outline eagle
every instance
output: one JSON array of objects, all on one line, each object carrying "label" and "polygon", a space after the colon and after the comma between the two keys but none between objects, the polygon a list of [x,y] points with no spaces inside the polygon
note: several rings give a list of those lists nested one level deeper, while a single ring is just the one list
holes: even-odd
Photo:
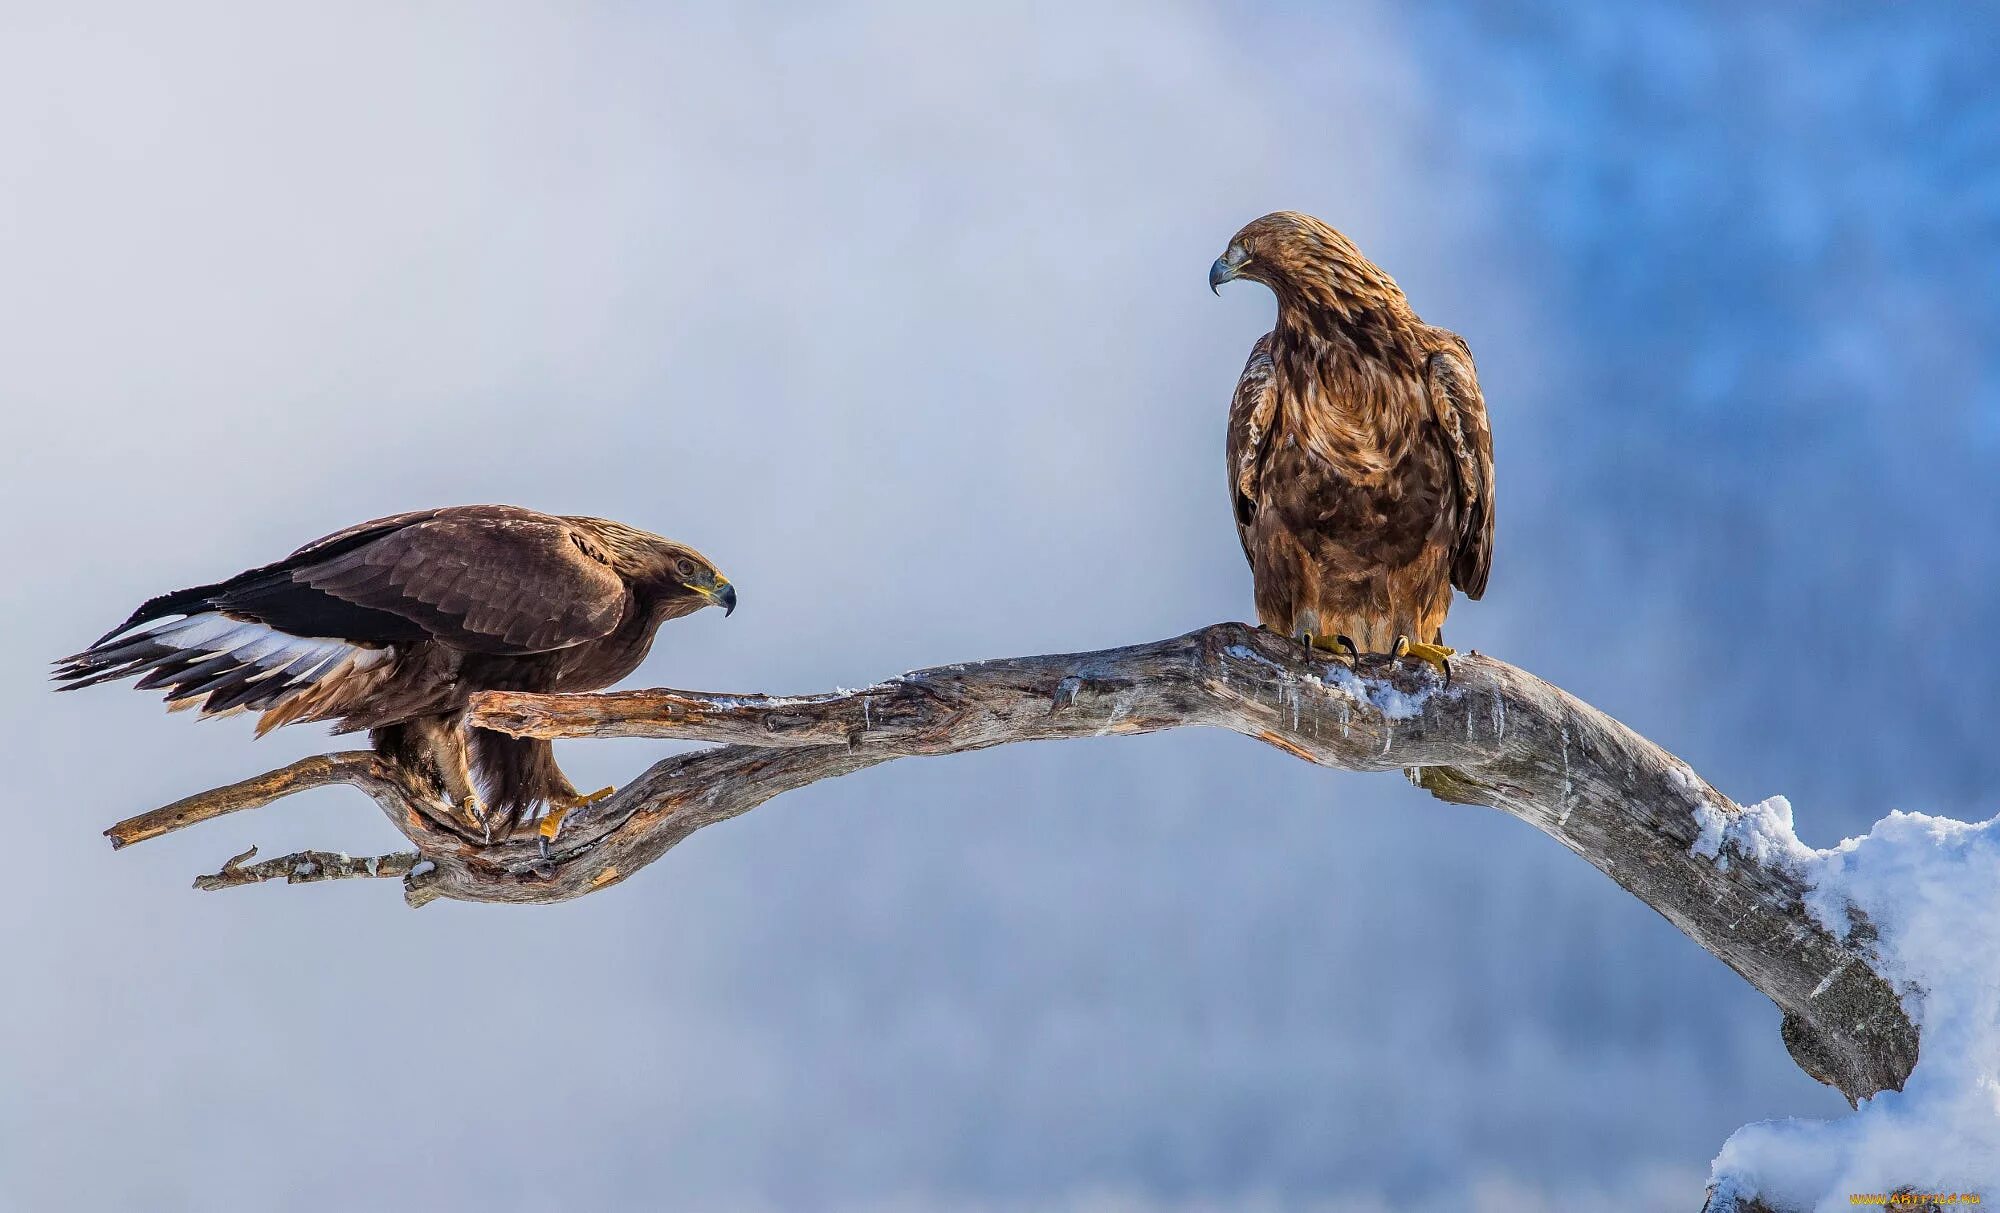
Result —
[{"label": "eagle", "polygon": [[1395,281],[1334,228],[1306,214],[1278,211],[1242,227],[1209,271],[1211,289],[1238,278],[1263,283],[1277,296],[1277,325],[1254,344],[1231,401],[1226,446],[1230,499],[1241,544],[1252,571],[1257,614],[1262,625],[1354,662],[1364,653],[1415,657],[1450,674],[1441,628],[1457,588],[1476,601],[1488,582],[1494,533],[1492,437],[1470,350],[1457,334],[1422,322]]},{"label": "eagle", "polygon": [[564,813],[610,793],[579,794],[556,764],[550,743],[463,726],[470,698],[483,690],[565,692],[603,689],[632,672],[647,655],[659,625],[713,604],[733,613],[737,592],[710,560],[691,547],[608,519],[551,515],[508,505],[469,505],[417,511],[366,522],[313,541],[283,559],[225,580],[152,598],[86,650],[56,663],[63,691],[137,675],[139,689],[162,688],[170,710],[195,708],[203,718],[258,712],[257,735],[296,721],[331,721],[337,732],[368,730],[374,750],[442,793],[465,817],[459,824],[490,840],[508,837],[540,807],[542,836],[553,837]]}]

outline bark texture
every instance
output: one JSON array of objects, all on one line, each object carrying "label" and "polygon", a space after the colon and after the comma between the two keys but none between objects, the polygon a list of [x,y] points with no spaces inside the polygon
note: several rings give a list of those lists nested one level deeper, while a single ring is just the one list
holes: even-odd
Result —
[{"label": "bark texture", "polygon": [[1778,1004],[1786,1048],[1804,1071],[1855,1100],[1902,1085],[1918,1057],[1918,1032],[1859,946],[1838,941],[1806,914],[1796,878],[1725,845],[1721,862],[1692,852],[1702,814],[1741,812],[1676,757],[1590,706],[1510,665],[1475,654],[1454,659],[1449,684],[1418,663],[1371,662],[1358,671],[1308,655],[1294,641],[1239,624],[1221,624],[1166,641],[1094,652],[995,660],[923,669],[861,690],[802,696],[731,695],[665,690],[546,696],[491,691],[474,704],[474,724],[539,738],[646,737],[717,743],[716,748],[665,758],[608,799],[571,814],[552,843],[531,837],[484,844],[452,830],[453,812],[369,753],[325,755],[122,822],[106,833],[121,846],[312,787],[351,782],[371,796],[416,850],[367,860],[314,851],[249,865],[243,855],[196,884],[211,889],[264,881],[401,876],[411,905],[436,899],[537,904],[568,900],[620,882],[702,827],[739,815],[788,790],[899,758],[954,753],[1017,742],[1207,726],[1237,731],[1313,764],[1356,771],[1403,770],[1439,799],[1504,810],[1550,835],[1656,910]]}]

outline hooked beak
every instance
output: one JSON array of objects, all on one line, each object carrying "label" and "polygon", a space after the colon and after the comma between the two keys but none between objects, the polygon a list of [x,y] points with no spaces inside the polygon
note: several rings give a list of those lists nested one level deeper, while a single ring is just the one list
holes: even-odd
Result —
[{"label": "hooked beak", "polygon": [[738,600],[737,591],[733,585],[719,576],[713,586],[702,588],[698,591],[712,603],[723,607],[726,617],[734,612]]},{"label": "hooked beak", "polygon": [[1222,284],[1236,279],[1249,259],[1248,255],[1241,247],[1233,246],[1212,264],[1208,277],[1208,282],[1213,293],[1219,295],[1219,288]]}]

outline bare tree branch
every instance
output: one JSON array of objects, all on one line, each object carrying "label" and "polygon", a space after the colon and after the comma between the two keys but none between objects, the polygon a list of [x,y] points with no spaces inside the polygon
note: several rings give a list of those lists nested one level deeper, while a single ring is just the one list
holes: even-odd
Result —
[{"label": "bare tree branch", "polygon": [[374,754],[363,751],[311,756],[284,767],[238,783],[192,795],[167,806],[124,820],[104,831],[116,849],[244,809],[260,807],[276,799],[313,788],[338,784],[366,786],[368,782],[391,778]]},{"label": "bare tree branch", "polygon": [[1732,850],[1724,863],[1690,851],[1700,833],[1697,812],[1730,816],[1741,810],[1673,756],[1597,710],[1510,665],[1475,655],[1455,659],[1449,685],[1425,667],[1377,661],[1360,673],[1306,655],[1295,642],[1238,624],[1222,624],[1167,641],[1088,653],[996,660],[924,669],[854,692],[788,697],[657,690],[558,696],[489,692],[474,705],[474,724],[530,737],[667,737],[722,745],[661,761],[609,799],[570,814],[553,845],[525,838],[486,843],[447,829],[452,810],[369,755],[331,755],[325,770],[301,764],[122,823],[109,832],[122,845],[314,786],[347,781],[368,791],[431,866],[405,877],[406,897],[549,904],[617,884],[701,827],[738,815],[785,791],[899,758],[954,753],[1014,742],[1210,726],[1252,736],[1309,763],[1358,771],[1408,769],[1419,784],[1446,801],[1493,806],[1529,822],[1587,860],[1729,965],[1783,1010],[1783,1040],[1800,1067],[1854,1099],[1901,1086],[1917,1059],[1917,1031],[1859,947],[1833,938],[1804,911],[1796,877]]},{"label": "bare tree branch", "polygon": [[226,862],[217,873],[196,878],[194,888],[205,891],[279,879],[295,884],[337,879],[370,878],[405,878],[422,861],[416,852],[400,852],[382,856],[356,857],[344,853],[309,850],[251,864],[246,862],[256,856],[257,848],[253,847]]}]

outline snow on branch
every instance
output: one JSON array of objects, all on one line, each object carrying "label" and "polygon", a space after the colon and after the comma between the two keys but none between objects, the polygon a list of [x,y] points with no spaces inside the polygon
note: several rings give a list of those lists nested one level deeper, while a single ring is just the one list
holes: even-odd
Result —
[{"label": "snow on branch", "polygon": [[1879,1093],[1858,1114],[1829,1121],[1788,1120],[1748,1125],[1732,1136],[1713,1163],[1708,1213],[1768,1213],[1869,1204],[1932,1213],[2000,1198],[2000,816],[1977,824],[1917,813],[1893,812],[1866,834],[1820,851],[1801,845],[1793,830],[1791,806],[1779,796],[1709,823],[1697,848],[1789,871],[1807,887],[1806,910],[1817,923],[1864,951],[1871,965],[1894,985],[1923,1035],[1923,1061],[1901,1089]]}]

